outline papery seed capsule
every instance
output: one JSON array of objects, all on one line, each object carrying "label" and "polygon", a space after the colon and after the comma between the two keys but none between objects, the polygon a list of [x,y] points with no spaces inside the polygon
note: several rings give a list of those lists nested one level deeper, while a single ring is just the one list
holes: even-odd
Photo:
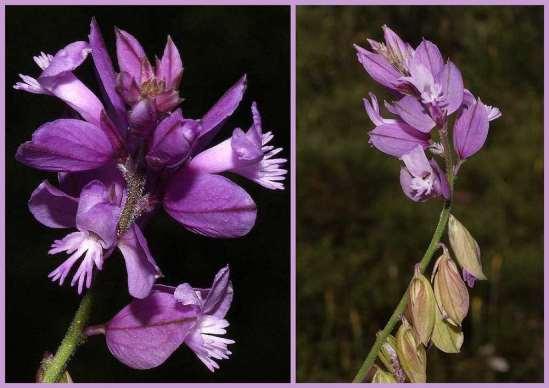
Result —
[{"label": "papery seed capsule", "polygon": [[433,290],[429,281],[419,270],[419,266],[416,266],[415,274],[410,284],[408,295],[408,303],[411,322],[419,337],[420,342],[426,345],[428,344],[434,327],[435,319],[435,314],[436,304]]},{"label": "papery seed capsule", "polygon": [[482,280],[486,280],[486,277],[483,272],[480,257],[480,249],[476,241],[465,227],[450,213],[448,225],[448,232],[450,243],[455,254],[457,260],[461,266],[463,268],[477,279]]},{"label": "papery seed capsule", "polygon": [[439,307],[445,318],[449,319],[455,326],[461,326],[462,321],[467,315],[469,307],[469,296],[467,288],[456,265],[449,255],[448,250],[444,246],[444,252],[435,264],[434,275],[434,294]]},{"label": "papery seed capsule", "polygon": [[394,336],[391,335],[387,336],[385,341],[380,348],[379,352],[378,357],[383,364],[389,372],[394,373],[395,371],[394,365],[395,358],[398,363],[398,358],[396,350],[396,340]]},{"label": "papery seed capsule", "polygon": [[372,383],[383,384],[391,383],[395,383],[397,382],[393,375],[389,372],[385,371],[378,367],[377,370],[372,379]]},{"label": "papery seed capsule", "polygon": [[440,350],[446,353],[457,353],[459,352],[464,341],[464,336],[460,328],[453,325],[448,321],[443,319],[442,315],[438,309],[436,311],[436,320],[431,339],[434,345]]},{"label": "papery seed capsule", "polygon": [[410,324],[404,319],[396,335],[397,353],[402,367],[411,382],[416,383],[426,383],[426,352],[424,347],[417,337],[415,332]]}]

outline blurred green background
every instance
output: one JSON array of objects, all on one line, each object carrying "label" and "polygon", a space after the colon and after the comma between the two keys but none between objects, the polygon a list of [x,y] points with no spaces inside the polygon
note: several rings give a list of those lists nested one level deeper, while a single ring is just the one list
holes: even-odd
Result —
[{"label": "blurred green background", "polygon": [[543,9],[539,7],[365,7],[298,7],[297,22],[298,107],[297,150],[297,219],[298,381],[351,381],[373,341],[376,333],[385,323],[406,288],[415,263],[419,261],[431,237],[442,203],[436,199],[424,204],[412,203],[402,194],[398,178],[399,162],[369,147],[367,132],[372,125],[363,109],[361,100],[370,90],[386,100],[391,97],[370,79],[356,59],[352,43],[367,46],[366,37],[382,40],[381,25],[388,24],[415,47],[424,37],[438,44],[444,56],[452,59],[462,71],[466,86],[488,104],[499,106],[504,116],[493,123],[485,148],[463,166],[456,188],[454,213],[468,228],[480,244],[487,281],[479,283],[471,292],[471,311],[464,324],[465,343],[460,354],[450,355],[431,348],[428,352],[428,382],[487,381],[543,382]]}]

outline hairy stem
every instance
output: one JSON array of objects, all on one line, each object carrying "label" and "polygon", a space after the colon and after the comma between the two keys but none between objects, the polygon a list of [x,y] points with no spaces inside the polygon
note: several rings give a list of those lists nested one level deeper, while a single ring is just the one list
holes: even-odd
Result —
[{"label": "hairy stem", "polygon": [[64,337],[53,358],[45,365],[44,370],[43,378],[41,382],[46,383],[57,383],[65,371],[68,362],[85,337],[83,331],[89,318],[93,302],[93,296],[91,290],[88,290],[86,294],[82,299],[70,325]]},{"label": "hairy stem", "polygon": [[[386,338],[393,330],[395,326],[400,320],[403,313],[406,307],[407,301],[408,290],[407,288],[401,299],[382,331],[376,336],[376,340],[353,380],[353,383],[362,383],[377,357],[380,349]],[[428,247],[419,264],[419,271],[423,273],[431,261],[434,254],[438,248],[441,239],[447,224],[450,212],[451,204],[448,200],[444,206],[440,214],[439,220]]]}]

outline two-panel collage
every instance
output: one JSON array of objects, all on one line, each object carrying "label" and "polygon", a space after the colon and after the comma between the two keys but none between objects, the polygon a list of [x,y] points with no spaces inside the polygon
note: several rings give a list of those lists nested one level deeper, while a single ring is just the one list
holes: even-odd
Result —
[{"label": "two-panel collage", "polygon": [[0,15],[4,173],[2,307],[3,381],[7,383],[145,383],[149,384],[248,383],[544,383],[544,345],[544,45],[548,42],[544,24],[545,2],[493,4],[435,4],[302,1],[188,3],[28,2],[3,0]]}]

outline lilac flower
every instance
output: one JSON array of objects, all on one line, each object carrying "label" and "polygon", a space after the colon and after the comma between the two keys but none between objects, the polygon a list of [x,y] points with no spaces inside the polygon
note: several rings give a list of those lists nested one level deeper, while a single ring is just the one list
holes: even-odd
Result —
[{"label": "lilac flower", "polygon": [[371,102],[366,99],[363,100],[365,109],[370,119],[376,127],[369,133],[370,139],[370,143],[379,150],[392,156],[399,157],[409,152],[419,145],[424,148],[429,147],[429,135],[418,130],[398,118],[394,119],[386,119],[381,117],[379,106],[375,95],[370,93]]},{"label": "lilac flower", "polygon": [[394,91],[403,92],[406,88],[405,83],[401,78],[401,76],[408,73],[408,65],[414,51],[409,44],[403,42],[401,38],[384,24],[383,28],[385,36],[385,44],[369,39],[370,45],[374,52],[365,49],[355,44],[354,46],[357,52],[357,58],[364,68],[372,78],[382,85]]},{"label": "lilac flower", "polygon": [[229,267],[225,266],[217,273],[211,287],[207,289],[192,288],[187,282],[176,287],[157,285],[147,298],[134,301],[124,308],[99,330],[88,330],[88,334],[104,333],[109,351],[121,362],[134,369],[151,369],[161,364],[184,343],[189,347],[211,372],[220,367],[215,360],[227,359],[231,353],[227,347],[235,341],[223,337],[229,324],[224,318],[232,302],[233,290],[229,277]]},{"label": "lilac flower", "polygon": [[401,168],[400,177],[401,186],[406,196],[412,200],[417,202],[426,200],[433,197],[442,196],[446,199],[449,199],[450,194],[447,180],[442,170],[433,158],[430,162],[427,158],[424,151],[420,146],[416,146],[413,150],[401,157],[401,159],[404,163],[404,167]]},{"label": "lilac flower", "polygon": [[[451,116],[455,113],[457,117],[453,129],[453,143],[455,151],[460,159],[457,168],[450,166],[455,174],[464,160],[480,150],[485,143],[488,132],[489,122],[501,116],[499,108],[485,105],[464,87],[461,71],[448,59],[445,63],[439,48],[433,43],[425,39],[414,49],[387,26],[383,26],[385,43],[367,39],[373,52],[355,45],[358,59],[368,74],[376,81],[390,90],[396,97],[396,101],[384,103],[386,108],[395,118],[382,118],[376,97],[370,93],[371,102],[364,98],[365,109],[375,127],[369,134],[371,144],[384,153],[400,158],[406,164],[401,170],[400,179],[402,188],[407,196],[414,201],[424,201],[430,198],[440,196],[449,199],[450,191],[445,173],[434,159],[428,161],[425,153],[426,149],[436,156],[453,152],[442,147],[443,139],[448,136],[448,124]],[[441,138],[440,143],[433,140],[437,134]],[[438,127],[438,131],[433,136],[432,131]]]},{"label": "lilac flower", "polygon": [[453,113],[460,107],[463,100],[463,83],[460,71],[450,60],[445,65],[440,51],[436,45],[427,40],[423,40],[415,50],[395,33],[386,26],[383,26],[385,37],[385,44],[369,40],[370,45],[376,53],[371,52],[355,44],[359,61],[374,80],[399,94],[407,94],[400,102],[394,105],[392,112],[401,116],[404,121],[422,132],[428,132],[437,124],[441,124],[446,116]]},{"label": "lilac flower", "polygon": [[81,261],[71,280],[71,286],[77,286],[79,295],[86,288],[91,286],[94,269],[102,270],[104,262],[113,252],[116,247],[120,249],[125,260],[128,277],[128,288],[131,295],[137,298],[142,298],[148,295],[154,282],[161,274],[149,250],[148,245],[138,225],[134,223],[121,230],[121,217],[132,217],[132,215],[121,215],[123,204],[129,200],[120,196],[120,191],[112,185],[108,187],[99,180],[92,180],[82,190],[78,199],[50,185],[47,181],[42,182],[32,194],[29,203],[29,209],[36,219],[44,225],[53,228],[72,228],[76,227],[77,231],[70,233],[60,240],[55,240],[48,254],[65,252],[71,256],[47,276],[62,285],[77,261]]}]

